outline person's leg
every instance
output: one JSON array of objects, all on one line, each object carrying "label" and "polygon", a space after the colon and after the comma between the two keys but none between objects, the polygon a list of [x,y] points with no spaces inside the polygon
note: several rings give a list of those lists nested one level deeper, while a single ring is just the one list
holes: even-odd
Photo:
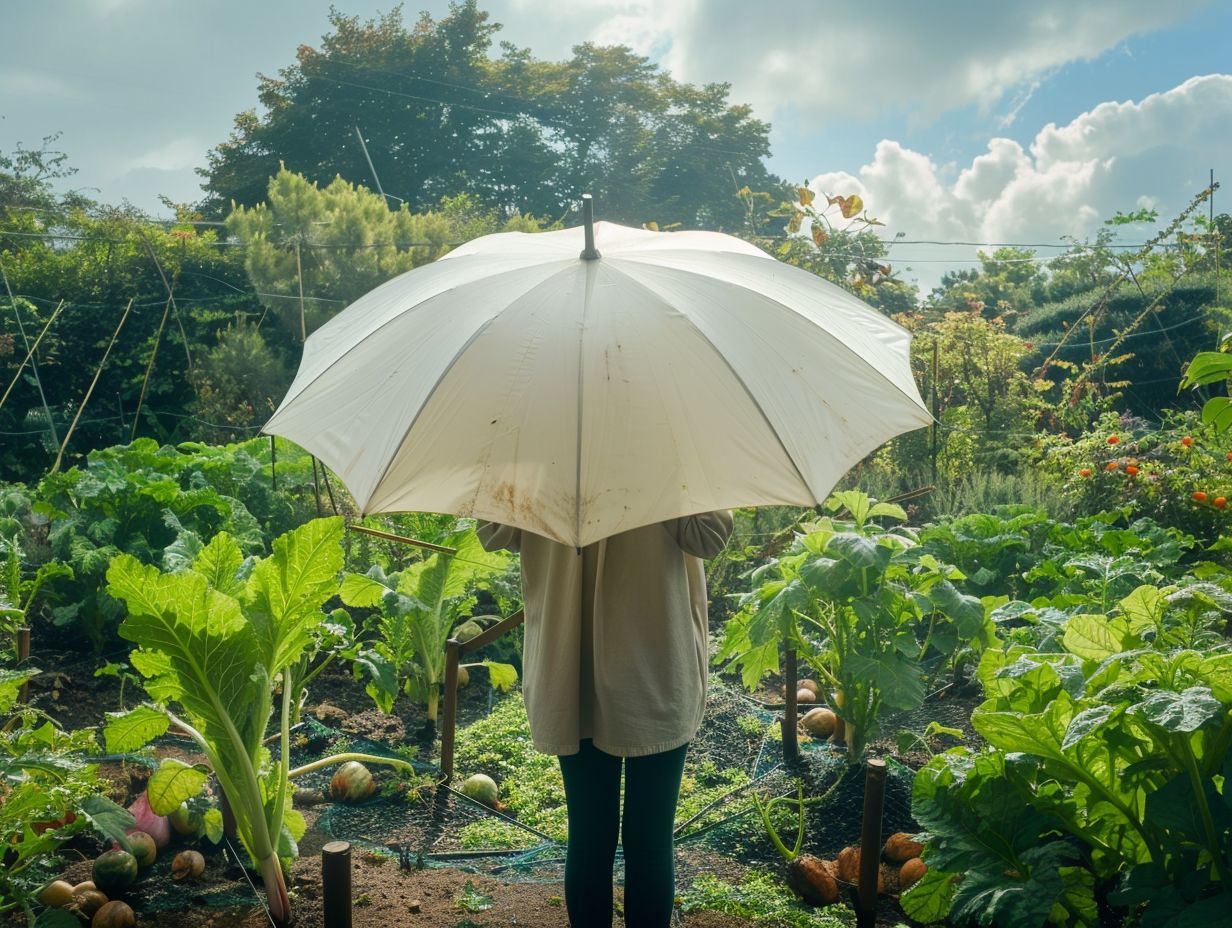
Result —
[{"label": "person's leg", "polygon": [[670,923],[675,894],[674,851],[673,842],[674,818],[688,744],[673,750],[647,756],[626,758],[623,824],[622,828],[625,871],[625,920],[628,925],[640,928],[666,928]]},{"label": "person's leg", "polygon": [[597,750],[588,738],[581,742],[578,754],[558,756],[564,781],[568,818],[568,838],[565,874],[565,902],[572,928],[611,928],[613,912],[613,867],[619,830],[621,759]]}]

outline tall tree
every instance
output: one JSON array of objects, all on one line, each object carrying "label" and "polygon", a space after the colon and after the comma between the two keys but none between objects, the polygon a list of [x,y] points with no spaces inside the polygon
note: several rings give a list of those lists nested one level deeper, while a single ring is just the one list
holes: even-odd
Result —
[{"label": "tall tree", "polygon": [[573,210],[582,191],[595,192],[602,217],[628,223],[655,222],[689,227],[734,228],[744,215],[735,191],[747,185],[757,189],[786,189],[765,168],[769,127],[746,106],[729,104],[727,84],[694,86],[678,82],[625,47],[577,46],[568,62],[544,62],[505,42],[498,58],[489,53],[498,28],[473,0],[464,0],[437,21],[424,14],[411,29],[403,22],[401,6],[368,22],[333,11],[330,31],[318,48],[301,45],[294,64],[260,80],[259,99],[265,112],[247,111],[237,116],[231,137],[209,153],[204,176],[205,210],[223,216],[232,202],[250,206],[264,199],[266,184],[282,163],[314,182],[327,185],[335,176],[383,190],[418,211],[434,207],[442,197],[466,193],[504,212],[560,217]]}]

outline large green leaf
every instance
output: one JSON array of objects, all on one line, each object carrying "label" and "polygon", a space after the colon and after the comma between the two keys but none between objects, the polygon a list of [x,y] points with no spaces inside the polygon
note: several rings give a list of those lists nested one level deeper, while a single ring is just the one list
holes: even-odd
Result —
[{"label": "large green leaf", "polygon": [[918,922],[930,924],[942,921],[948,916],[954,892],[955,882],[960,875],[930,868],[918,882],[901,894],[899,902],[905,913],[911,918]]},{"label": "large green leaf", "polygon": [[343,559],[341,545],[343,522],[340,516],[311,521],[274,540],[272,554],[253,569],[244,593],[259,646],[259,653],[270,678],[296,661],[312,639],[311,627],[322,619],[321,607],[336,592]]},{"label": "large green leaf", "polygon": [[1167,690],[1162,690],[1151,694],[1139,703],[1130,707],[1129,712],[1169,732],[1192,732],[1223,712],[1223,708],[1207,686],[1193,686],[1179,693]]},{"label": "large green leaf", "polygon": [[1221,382],[1227,379],[1232,373],[1232,353],[1208,352],[1198,352],[1188,364],[1180,389],[1185,389],[1197,385]]},{"label": "large green leaf", "polygon": [[343,577],[339,592],[339,596],[345,604],[358,608],[371,608],[379,605],[386,593],[390,592],[390,588],[373,577],[347,572]]},{"label": "large green leaf", "polygon": [[1080,614],[1072,617],[1067,624],[1063,640],[1066,650],[1087,660],[1101,661],[1112,655],[1128,649],[1130,640],[1128,624],[1122,621],[1111,620],[1104,616],[1092,614]]},{"label": "large green leaf", "polygon": [[107,721],[104,727],[104,737],[107,751],[117,753],[127,753],[139,749],[166,732],[169,726],[169,720],[165,713],[147,706],[141,706],[127,712],[119,713],[107,713]]},{"label": "large green leaf", "polygon": [[135,819],[132,814],[104,796],[94,795],[85,798],[81,803],[79,809],[97,833],[105,839],[127,846],[126,830],[134,826]]},{"label": "large green leaf", "polygon": [[168,815],[175,811],[186,800],[198,795],[209,776],[209,769],[198,765],[189,765],[172,758],[166,758],[148,781],[147,796],[151,810],[157,815]]},{"label": "large green leaf", "polygon": [[162,575],[156,568],[144,566],[128,555],[116,557],[108,571],[109,592],[126,603],[129,614],[119,629],[122,636],[141,645],[131,658],[138,671],[150,676],[146,690],[159,702],[178,701],[190,715],[217,743],[226,743],[230,726],[234,724],[245,744],[254,745],[262,738],[269,708],[269,682],[262,663],[260,643],[234,599],[209,588],[204,577],[194,572]]},{"label": "large green leaf", "polygon": [[238,576],[244,560],[243,554],[237,542],[228,533],[220,532],[197,554],[191,565],[191,569],[205,578],[210,586],[219,592],[232,597],[238,597],[245,586]]}]

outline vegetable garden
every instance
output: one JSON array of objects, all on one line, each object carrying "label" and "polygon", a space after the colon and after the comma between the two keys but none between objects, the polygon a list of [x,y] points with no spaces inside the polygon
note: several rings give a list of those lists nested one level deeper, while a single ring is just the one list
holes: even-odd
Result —
[{"label": "vegetable garden", "polygon": [[[183,206],[171,227],[63,202],[51,223],[0,211],[0,250],[14,314],[35,346],[0,332],[0,427],[0,857],[0,925],[201,928],[332,924],[340,897],[354,925],[562,925],[566,804],[556,759],[533,751],[521,692],[520,589],[517,556],[483,551],[471,520],[424,513],[363,518],[339,481],[299,447],[256,434],[311,329],[362,292],[479,234],[548,225],[461,194],[414,215],[340,179],[324,189],[284,168],[269,183],[267,204],[238,207],[215,224]],[[1002,248],[922,299],[894,275],[861,198],[766,183],[776,194],[741,189],[727,210],[744,219],[743,236],[780,259],[831,279],[913,330],[913,367],[938,423],[876,450],[816,509],[738,509],[729,547],[709,564],[711,671],[707,713],[688,754],[675,827],[679,921],[690,926],[1002,925],[1007,928],[1232,925],[1232,462],[1228,282],[1219,257],[1232,241],[1229,217],[1199,214],[1214,186],[1132,253],[1116,252],[1115,226],[1158,219],[1134,213],[1042,267],[1031,253]],[[122,286],[143,297],[101,328],[94,298]],[[82,416],[99,383],[120,414]],[[133,305],[140,334],[127,349],[119,338]],[[183,343],[185,372],[168,362],[165,339]],[[72,360],[102,354],[94,373]]]},{"label": "vegetable garden", "polygon": [[[41,925],[147,923],[190,924],[319,918],[322,889],[312,857],[329,840],[346,840],[357,853],[357,922],[417,908],[423,924],[451,924],[499,905],[562,925],[563,793],[554,759],[533,752],[517,688],[517,629],[485,645],[461,667],[454,781],[439,777],[439,701],[448,640],[472,637],[517,609],[516,563],[481,550],[468,523],[432,516],[397,517],[382,524],[441,546],[436,552],[344,529],[343,517],[316,518],[309,460],[261,440],[241,445],[161,447],[149,441],[93,453],[87,463],[29,488],[6,489],[4,756],[5,910]],[[889,762],[879,865],[880,919],[985,924],[1219,923],[1232,818],[1224,793],[1232,731],[1232,654],[1227,647],[1232,581],[1219,537],[1201,538],[1123,507],[1063,521],[1025,505],[911,525],[903,508],[854,490],[838,492],[821,512],[742,513],[729,555],[744,588],[723,588],[727,562],[716,562],[715,676],[704,727],[692,747],[678,815],[679,884],[685,923],[830,925],[853,923],[864,786],[861,761],[876,756]],[[1106,458],[1165,441],[1183,455],[1215,445],[1215,433],[1195,426],[1194,435],[1105,436]],[[784,745],[784,654],[799,662],[801,725]],[[15,628],[33,626],[30,660],[14,664]],[[1076,493],[1091,479],[1075,471],[1068,481]],[[769,535],[755,519],[779,518]]]}]

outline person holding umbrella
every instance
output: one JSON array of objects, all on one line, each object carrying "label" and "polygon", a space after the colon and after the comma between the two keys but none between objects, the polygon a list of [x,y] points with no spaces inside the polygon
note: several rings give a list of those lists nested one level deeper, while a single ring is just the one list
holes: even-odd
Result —
[{"label": "person holding umbrella", "polygon": [[[502,548],[520,552],[524,607],[523,692],[535,748],[558,757],[565,786],[568,820],[564,899],[573,928],[608,928],[613,921],[613,860],[619,837],[625,853],[625,923],[653,928],[670,924],[675,894],[673,834],[675,812],[688,743],[698,731],[705,709],[708,675],[708,607],[702,561],[720,553],[732,530],[731,512],[719,511],[668,520],[621,533],[578,549],[511,526],[481,522],[478,536],[487,550]],[[623,822],[620,793],[622,765],[625,779]]]},{"label": "person holding umbrella", "polygon": [[[731,527],[725,509],[763,505],[816,506],[851,467],[890,438],[932,422],[910,368],[910,333],[851,294],[730,235],[703,231],[660,232],[593,222],[591,200],[584,196],[582,228],[483,236],[372,290],[307,338],[297,377],[263,431],[297,442],[341,477],[362,513],[437,511],[487,520],[486,543],[521,549],[527,619],[526,696],[538,744],[563,758],[574,847],[592,873],[574,871],[576,904],[597,908],[594,924],[609,925],[613,790],[623,764],[628,778],[625,821],[629,898],[643,925],[661,924],[670,914],[670,830],[684,750],[701,717],[706,676],[704,579],[699,558],[717,552]],[[638,808],[650,811],[643,849]]]}]

